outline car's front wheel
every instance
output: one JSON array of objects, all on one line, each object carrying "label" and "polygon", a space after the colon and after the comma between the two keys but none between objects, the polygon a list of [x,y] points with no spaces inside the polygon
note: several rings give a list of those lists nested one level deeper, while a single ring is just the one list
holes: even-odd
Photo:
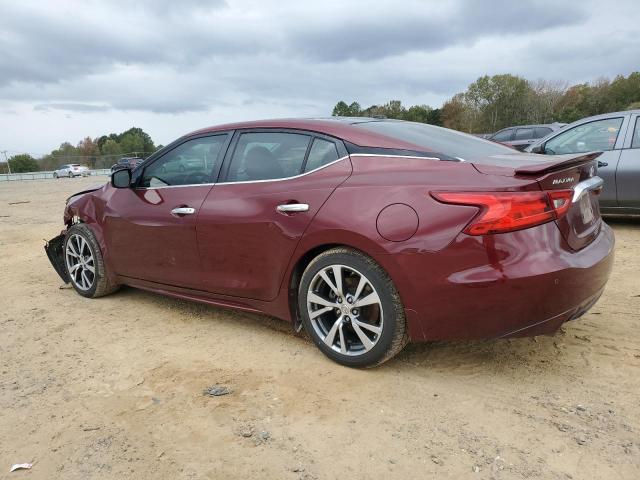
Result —
[{"label": "car's front wheel", "polygon": [[298,305],[304,328],[322,352],[337,363],[352,367],[371,367],[381,364],[398,353],[407,342],[404,308],[394,284],[384,269],[371,258],[361,252],[348,248],[335,248],[318,255],[305,269],[299,286]]},{"label": "car's front wheel", "polygon": [[118,287],[110,283],[106,274],[103,257],[94,233],[87,225],[81,223],[72,226],[67,232],[64,243],[64,252],[65,264],[71,283],[77,293],[88,298],[95,298],[103,296],[115,291]]},{"label": "car's front wheel", "polygon": [[53,178],[56,179],[58,179],[58,175],[57,172],[54,172],[53,174]]}]

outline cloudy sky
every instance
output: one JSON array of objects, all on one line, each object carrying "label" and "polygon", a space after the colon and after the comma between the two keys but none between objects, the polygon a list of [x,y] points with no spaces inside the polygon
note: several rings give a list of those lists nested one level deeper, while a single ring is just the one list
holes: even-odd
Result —
[{"label": "cloudy sky", "polygon": [[404,103],[438,105],[482,75],[504,73],[576,83],[640,70],[640,2],[636,0],[522,1],[336,0],[112,0],[108,1],[0,0],[0,151],[46,153],[67,139],[75,143],[87,135],[92,137],[137,126],[149,132],[156,142],[165,144],[186,132],[208,125],[244,119],[329,115],[337,100],[358,101],[364,106],[399,98]]}]

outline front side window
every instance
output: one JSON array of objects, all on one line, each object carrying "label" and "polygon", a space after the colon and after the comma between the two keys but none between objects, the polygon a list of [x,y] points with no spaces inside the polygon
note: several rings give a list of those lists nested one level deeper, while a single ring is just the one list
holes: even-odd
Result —
[{"label": "front side window", "polygon": [[558,154],[583,153],[593,151],[608,151],[614,148],[623,121],[622,117],[598,120],[576,126],[564,132],[549,140],[545,145],[545,153],[550,154]]},{"label": "front side window", "polygon": [[633,136],[631,148],[640,148],[640,116],[637,118],[635,123],[634,136]]},{"label": "front side window", "polygon": [[256,132],[254,133],[244,133],[240,135],[232,157],[227,178],[228,182],[266,180],[284,178],[295,176],[301,174],[304,160],[311,137],[307,135],[291,133],[273,132]]},{"label": "front side window", "polygon": [[495,134],[491,139],[492,140],[499,142],[510,141],[512,137],[513,129],[505,129]]},{"label": "front side window", "polygon": [[515,139],[516,140],[528,140],[533,138],[533,129],[531,128],[518,128],[516,132]]},{"label": "front side window", "polygon": [[219,163],[222,159],[222,149],[226,142],[228,134],[218,135],[198,138],[185,142],[167,153],[144,169],[140,187],[157,187],[181,185],[192,185],[214,182],[212,178],[213,173],[218,171]]},{"label": "front side window", "polygon": [[304,170],[306,173],[328,164],[338,159],[339,157],[335,143],[322,139],[316,138],[313,142]]}]

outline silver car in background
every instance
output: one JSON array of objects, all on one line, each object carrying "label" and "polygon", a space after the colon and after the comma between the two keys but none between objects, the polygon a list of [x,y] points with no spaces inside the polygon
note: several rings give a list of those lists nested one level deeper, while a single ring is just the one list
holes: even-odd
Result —
[{"label": "silver car in background", "polygon": [[54,178],[66,177],[73,178],[77,176],[81,176],[85,177],[91,175],[88,167],[78,164],[64,164],[66,165],[61,165],[58,169],[54,170],[53,175]]},{"label": "silver car in background", "polygon": [[605,114],[584,118],[566,126],[561,130],[550,134],[531,145],[525,151],[533,153],[556,155],[581,153],[595,151],[602,151],[598,164],[598,176],[604,179],[604,189],[600,196],[600,207],[603,214],[640,214],[640,109]]}]

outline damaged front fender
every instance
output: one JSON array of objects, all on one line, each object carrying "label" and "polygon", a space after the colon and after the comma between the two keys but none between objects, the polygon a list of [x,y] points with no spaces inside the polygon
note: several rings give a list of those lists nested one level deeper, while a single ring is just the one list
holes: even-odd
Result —
[{"label": "damaged front fender", "polygon": [[63,248],[64,248],[65,232],[64,232],[54,238],[46,242],[44,249],[53,267],[65,284],[70,282],[70,280],[66,267]]}]

